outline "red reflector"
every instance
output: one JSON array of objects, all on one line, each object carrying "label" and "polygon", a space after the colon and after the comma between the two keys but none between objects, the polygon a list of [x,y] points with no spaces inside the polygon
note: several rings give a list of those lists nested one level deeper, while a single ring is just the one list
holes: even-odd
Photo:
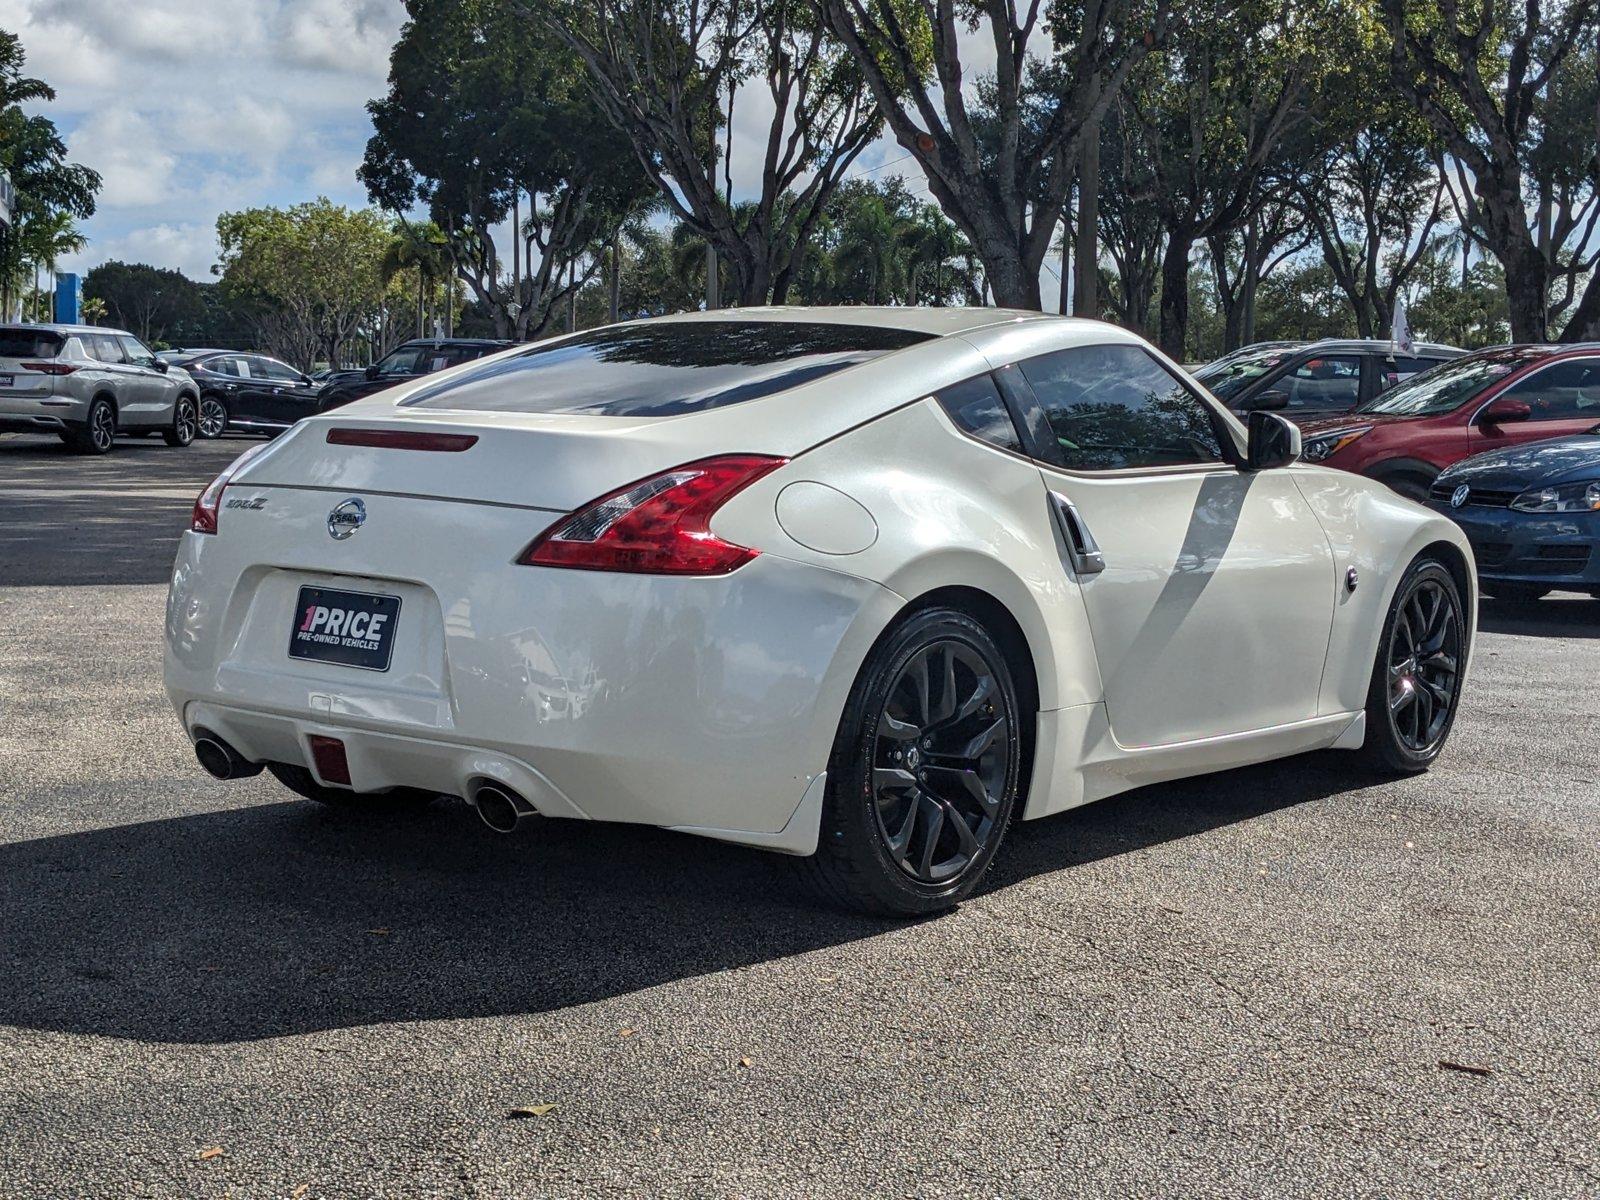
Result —
[{"label": "red reflector", "polygon": [[459,452],[467,450],[478,441],[477,435],[420,432],[415,431],[377,429],[365,429],[338,427],[327,431],[326,440],[327,444],[442,452]]},{"label": "red reflector", "polygon": [[308,735],[317,774],[325,782],[350,786],[351,780],[345,747],[341,740],[325,736]]},{"label": "red reflector", "polygon": [[65,376],[74,373],[78,368],[70,364],[54,362],[23,362],[19,364],[21,369],[53,376]]}]

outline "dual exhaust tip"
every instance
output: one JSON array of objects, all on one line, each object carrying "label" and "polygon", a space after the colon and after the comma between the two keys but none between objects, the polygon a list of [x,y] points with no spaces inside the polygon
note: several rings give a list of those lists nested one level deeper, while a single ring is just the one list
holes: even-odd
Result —
[{"label": "dual exhaust tip", "polygon": [[[538,815],[534,805],[514,791],[497,783],[482,783],[472,795],[471,802],[480,819],[491,829],[501,833],[513,833],[524,820]],[[226,741],[208,730],[197,728],[194,749],[197,761],[208,774],[219,780],[233,780],[261,774],[264,764],[248,760]]]},{"label": "dual exhaust tip", "polygon": [[252,762],[246,759],[226,741],[207,730],[199,729],[194,744],[195,755],[200,765],[207,773],[220,780],[230,780],[249,777],[260,774],[264,764]]}]

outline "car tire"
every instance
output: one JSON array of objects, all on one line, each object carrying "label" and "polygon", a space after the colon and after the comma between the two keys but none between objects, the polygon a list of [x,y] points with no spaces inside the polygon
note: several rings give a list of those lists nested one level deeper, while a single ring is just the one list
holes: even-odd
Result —
[{"label": "car tire", "polygon": [[219,398],[213,395],[206,395],[201,398],[199,412],[198,437],[209,440],[221,438],[228,428],[229,416],[225,403]]},{"label": "car tire", "polygon": [[1388,474],[1377,474],[1372,477],[1405,498],[1421,503],[1426,502],[1433,480],[1416,472],[1401,471]]},{"label": "car tire", "polygon": [[379,793],[358,793],[348,789],[322,785],[307,768],[293,764],[268,762],[267,769],[282,785],[304,798],[329,807],[348,809],[378,810],[400,806],[415,806],[431,803],[438,795],[421,789],[399,788]]},{"label": "car tire", "polygon": [[109,400],[103,396],[92,400],[82,428],[73,430],[63,438],[76,453],[90,455],[104,455],[112,449],[116,427],[116,417],[115,408]]},{"label": "car tire", "polygon": [[968,613],[940,606],[918,611],[890,630],[871,651],[846,704],[830,758],[817,852],[795,861],[802,878],[827,901],[870,914],[915,917],[950,909],[978,888],[1021,801],[1025,747],[1017,685],[1005,653],[989,628]]},{"label": "car tire", "polygon": [[1363,752],[1371,768],[1388,775],[1412,774],[1428,769],[1437,758],[1449,736],[1459,704],[1463,672],[1470,647],[1463,604],[1454,576],[1439,559],[1423,556],[1412,563],[1399,583],[1382,628],[1366,705],[1366,733]]},{"label": "car tire", "polygon": [[1499,583],[1480,580],[1480,588],[1485,597],[1504,602],[1535,602],[1545,597],[1553,589],[1535,584]]},{"label": "car tire", "polygon": [[179,397],[175,404],[172,424],[162,432],[163,439],[168,446],[176,448],[188,447],[194,440],[197,434],[199,421],[197,405],[193,397],[185,395]]}]

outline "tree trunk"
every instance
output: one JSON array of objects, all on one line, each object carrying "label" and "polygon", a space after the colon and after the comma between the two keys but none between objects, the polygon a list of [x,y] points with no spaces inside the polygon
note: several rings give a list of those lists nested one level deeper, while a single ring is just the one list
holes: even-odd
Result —
[{"label": "tree trunk", "polygon": [[1186,231],[1169,231],[1169,239],[1162,265],[1158,344],[1163,352],[1180,363],[1184,358],[1189,312],[1189,263],[1194,235]]},{"label": "tree trunk", "polygon": [[609,260],[608,315],[610,323],[617,323],[620,318],[620,276],[621,272],[620,239],[614,234],[611,240],[609,250]]},{"label": "tree trunk", "polygon": [[1060,287],[1059,311],[1064,317],[1072,313],[1071,298],[1073,290],[1072,261],[1072,243],[1073,237],[1070,222],[1066,220],[1064,212],[1063,216],[1060,255]]},{"label": "tree trunk", "polygon": [[1548,317],[1546,306],[1547,278],[1546,265],[1529,237],[1502,249],[1500,257],[1505,269],[1505,282],[1512,342],[1542,343],[1549,340]]},{"label": "tree trunk", "polygon": [[1101,315],[1098,288],[1099,247],[1098,242],[1098,215],[1101,183],[1099,127],[1097,123],[1085,131],[1080,157],[1078,175],[1078,207],[1074,312],[1078,316],[1098,319]]}]

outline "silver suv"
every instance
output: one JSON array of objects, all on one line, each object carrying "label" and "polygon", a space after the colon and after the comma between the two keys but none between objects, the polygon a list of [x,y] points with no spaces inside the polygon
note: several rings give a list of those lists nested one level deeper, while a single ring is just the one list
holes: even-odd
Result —
[{"label": "silver suv", "polygon": [[112,448],[114,434],[160,432],[169,446],[182,447],[192,443],[198,426],[198,388],[186,372],[162,362],[138,339],[125,331],[89,326],[30,324],[0,326],[0,432],[53,433],[80,453],[103,454]]}]

